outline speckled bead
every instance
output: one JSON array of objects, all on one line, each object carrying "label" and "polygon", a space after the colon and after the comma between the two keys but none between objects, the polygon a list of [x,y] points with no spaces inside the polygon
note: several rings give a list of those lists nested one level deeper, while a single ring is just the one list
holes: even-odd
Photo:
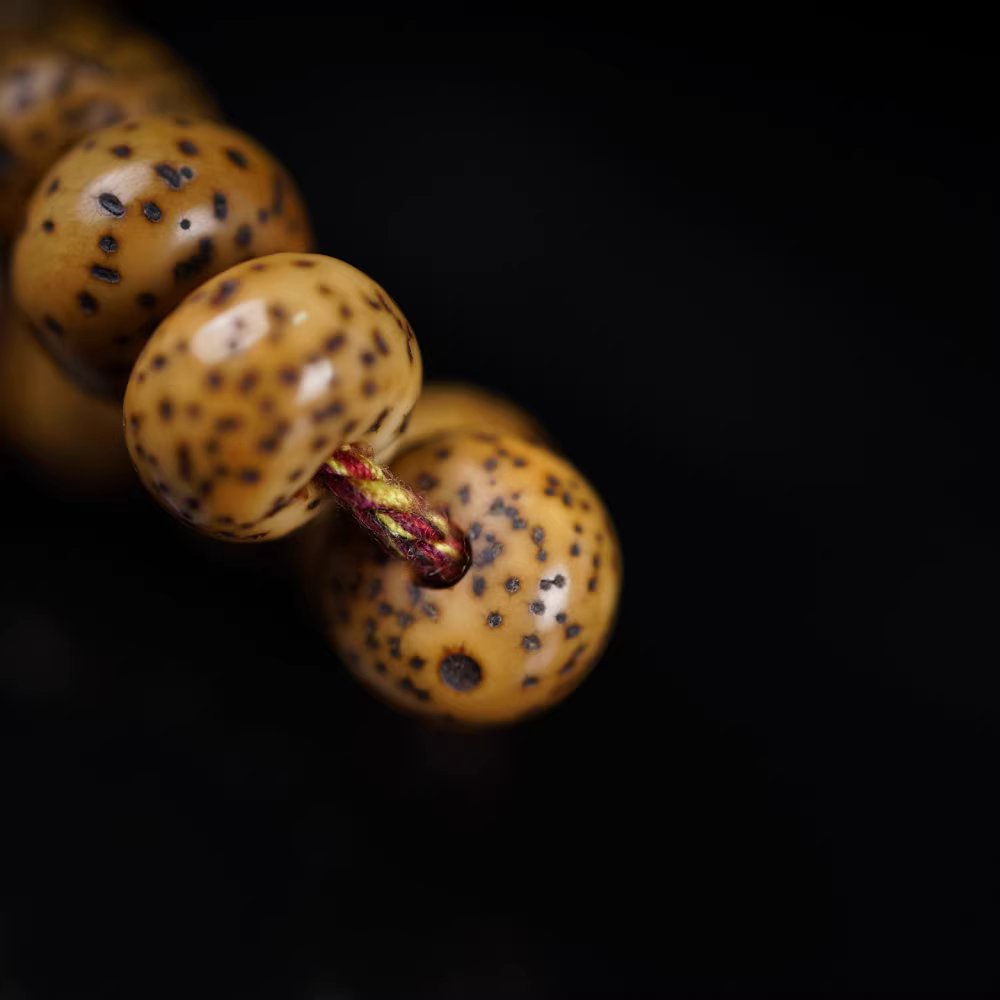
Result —
[{"label": "speckled bead", "polygon": [[551,707],[573,690],[595,664],[610,635],[617,605],[621,575],[619,547],[613,526],[601,499],[570,464],[546,448],[509,435],[455,432],[434,438],[400,455],[392,470],[403,480],[418,487],[433,505],[446,509],[471,540],[474,564],[465,577],[449,590],[430,590],[414,585],[411,567],[386,556],[358,532],[346,534],[331,549],[322,579],[322,603],[331,641],[353,673],[377,695],[398,709],[422,716],[475,726],[513,722]]},{"label": "speckled bead", "polygon": [[[109,30],[100,35],[107,44],[109,64],[97,61],[90,51],[78,52],[57,43],[51,38],[18,47],[0,61],[0,232],[13,233],[21,224],[26,203],[43,173],[66,151],[89,132],[133,116],[151,113],[214,115],[215,106],[193,75],[168,55],[158,43],[133,33],[117,39]],[[80,31],[71,32],[71,40],[79,41]]]},{"label": "speckled bead", "polygon": [[411,327],[387,293],[369,277],[344,262],[323,255],[282,253],[236,265],[188,297],[157,329],[137,361],[125,395],[124,412],[127,446],[143,482],[165,507],[192,526],[219,538],[244,541],[279,538],[313,518],[331,498],[311,481],[319,467],[342,443],[357,443],[372,448],[378,461],[388,460],[421,389],[421,356]]},{"label": "speckled bead", "polygon": [[182,118],[152,116],[138,119],[92,133],[52,167],[29,202],[26,226],[15,247],[13,281],[14,298],[38,330],[39,336],[56,360],[82,385],[93,391],[119,393],[143,344],[161,319],[198,285],[239,261],[283,250],[308,250],[312,241],[303,201],[285,170],[256,141],[224,125]]},{"label": "speckled bead", "polygon": [[425,385],[400,443],[400,452],[437,434],[457,430],[478,430],[496,433],[511,433],[541,442],[546,440],[546,436],[535,418],[511,400],[478,386],[461,383],[432,382]]}]

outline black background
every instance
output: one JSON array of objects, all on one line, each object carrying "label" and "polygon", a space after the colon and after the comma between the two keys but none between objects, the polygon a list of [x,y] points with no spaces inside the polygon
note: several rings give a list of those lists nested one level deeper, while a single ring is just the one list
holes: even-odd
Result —
[{"label": "black background", "polygon": [[971,25],[878,30],[854,21],[686,24],[629,19],[348,18],[209,5],[135,7],[136,15],[202,72],[231,119],[275,151],[301,182],[324,250],[369,271],[402,305],[420,337],[429,376],[478,380],[530,407],[607,499],[624,541],[627,580],[617,635],[594,676],[558,711],[514,730],[475,737],[430,732],[373,703],[338,666],[300,598],[285,547],[230,547],[196,540],[140,494],[85,505],[44,493],[24,468],[5,463],[0,628],[0,998],[42,997],[495,998],[773,991],[985,990],[1000,987],[996,799],[998,700],[994,579],[983,485],[996,448],[985,444],[993,390],[986,322],[988,74]]}]

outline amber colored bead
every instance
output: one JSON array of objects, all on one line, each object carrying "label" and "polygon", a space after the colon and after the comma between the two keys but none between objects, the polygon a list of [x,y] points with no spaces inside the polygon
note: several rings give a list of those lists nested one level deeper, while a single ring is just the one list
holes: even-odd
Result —
[{"label": "amber colored bead", "polygon": [[80,17],[55,22],[51,28],[5,48],[0,55],[0,233],[14,234],[22,222],[25,206],[42,175],[65,151],[92,131],[134,116],[153,113],[215,116],[217,108],[197,79],[161,44],[148,36],[118,26],[109,20]]},{"label": "amber colored bead", "polygon": [[457,430],[480,430],[495,433],[511,433],[543,442],[545,435],[535,418],[517,404],[503,396],[475,385],[465,383],[427,382],[423,390],[400,442],[401,451],[424,440],[442,433]]},{"label": "amber colored bead", "polygon": [[421,490],[433,505],[446,509],[471,540],[474,561],[466,576],[451,589],[433,590],[415,586],[410,566],[386,556],[358,532],[344,532],[331,549],[321,581],[324,615],[332,642],[352,672],[377,695],[398,709],[426,717],[475,726],[512,722],[547,709],[569,695],[596,663],[609,637],[617,606],[622,573],[616,532],[600,498],[574,467],[545,447],[511,435],[455,432],[431,439],[402,454],[392,468],[400,478]]},{"label": "amber colored bead", "polygon": [[124,489],[134,480],[124,441],[120,406],[85,393],[62,374],[28,330],[24,318],[0,306],[0,441],[6,449],[15,453],[46,480],[66,493],[100,496]]},{"label": "amber colored bead", "polygon": [[312,242],[304,205],[291,179],[274,158],[248,137],[228,127],[204,121],[149,116],[94,133],[54,165],[29,204],[27,227],[15,246],[13,285],[14,298],[32,321],[52,355],[84,386],[119,394],[141,348],[160,320],[194,288],[241,260],[284,250],[307,250]]},{"label": "amber colored bead", "polygon": [[280,537],[312,519],[332,499],[312,478],[339,445],[352,442],[371,449],[380,462],[391,458],[402,427],[420,392],[422,361],[413,331],[397,306],[377,283],[347,263],[323,255],[282,253],[236,265],[188,297],[156,330],[137,362],[125,394],[124,413],[127,444],[143,482],[165,507],[194,527],[220,538],[247,541]]}]

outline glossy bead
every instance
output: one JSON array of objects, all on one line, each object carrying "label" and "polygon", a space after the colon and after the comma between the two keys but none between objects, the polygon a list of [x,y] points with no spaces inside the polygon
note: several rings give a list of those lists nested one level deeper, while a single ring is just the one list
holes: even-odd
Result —
[{"label": "glossy bead", "polygon": [[[44,172],[66,151],[89,132],[133,116],[154,113],[215,115],[215,106],[196,79],[158,43],[134,32],[116,36],[109,26],[96,33],[62,25],[67,44],[59,42],[60,33],[13,49],[0,62],[0,232],[13,233],[20,226],[28,199]],[[93,49],[103,49],[107,61],[98,61]]]},{"label": "glossy bead", "polygon": [[509,399],[478,386],[461,383],[432,382],[425,385],[400,442],[400,451],[438,434],[455,430],[481,430],[496,433],[511,433],[539,441],[545,440],[545,435],[537,421],[525,410]]},{"label": "glossy bead", "polygon": [[432,504],[445,509],[470,536],[474,565],[452,589],[428,590],[414,585],[410,567],[386,556],[357,531],[346,534],[332,547],[322,579],[322,603],[331,641],[351,671],[378,696],[403,712],[470,725],[488,725],[515,721],[553,706],[575,688],[597,661],[612,629],[620,586],[620,555],[614,528],[600,498],[569,463],[546,448],[512,436],[453,431],[403,453],[392,468],[401,479],[420,488]]},{"label": "glossy bead", "polygon": [[26,322],[10,310],[0,309],[0,442],[62,492],[99,496],[125,489],[134,479],[124,442],[120,406],[85,393],[63,375],[28,330]]},{"label": "glossy bead", "polygon": [[306,250],[312,242],[304,205],[289,175],[263,148],[242,133],[216,123],[158,116],[141,118],[93,133],[56,163],[40,184],[28,207],[26,227],[15,247],[13,282],[15,299],[29,317],[51,354],[79,383],[95,391],[120,392],[137,355],[157,323],[193,289],[240,260],[283,250]]},{"label": "glossy bead", "polygon": [[157,329],[139,358],[126,390],[124,411],[127,445],[143,482],[165,507],[188,523],[216,537],[247,541],[278,538],[313,518],[332,499],[311,482],[316,471],[340,444],[354,441],[372,448],[380,462],[391,456],[402,425],[420,393],[421,358],[413,332],[397,306],[376,282],[346,263],[322,255],[282,253],[237,265],[189,296]]}]

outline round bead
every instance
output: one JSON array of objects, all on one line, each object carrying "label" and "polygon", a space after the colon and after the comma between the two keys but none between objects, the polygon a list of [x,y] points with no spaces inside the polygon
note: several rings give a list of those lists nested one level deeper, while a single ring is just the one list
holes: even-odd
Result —
[{"label": "round bead", "polygon": [[401,454],[393,469],[402,480],[418,487],[433,505],[447,510],[472,541],[473,563],[465,578],[448,590],[430,590],[414,585],[411,567],[386,556],[357,531],[341,536],[331,549],[322,578],[322,603],[331,641],[353,673],[376,694],[399,710],[468,725],[509,723],[551,707],[573,690],[597,661],[612,628],[620,587],[620,554],[615,532],[601,499],[570,464],[546,448],[513,436],[453,431]]},{"label": "round bead", "polygon": [[546,436],[537,421],[522,408],[507,398],[475,385],[459,383],[433,382],[425,385],[400,442],[400,451],[431,437],[453,430],[487,430],[494,433],[511,433],[542,442]]},{"label": "round bead", "polygon": [[17,453],[47,480],[73,494],[102,495],[124,488],[134,479],[124,442],[120,408],[112,403],[86,394],[63,375],[29,332],[25,321],[11,311],[0,310],[0,439],[6,447]]},{"label": "round bead", "polygon": [[283,250],[307,250],[312,241],[302,200],[285,170],[252,139],[224,125],[179,118],[145,117],[93,133],[53,166],[29,202],[26,226],[15,247],[13,294],[55,359],[81,384],[95,391],[119,392],[141,348],[157,323],[195,287],[239,261]]},{"label": "round bead", "polygon": [[349,264],[322,255],[282,253],[237,265],[193,293],[159,326],[140,356],[128,384],[124,406],[126,441],[143,482],[170,511],[190,524],[217,537],[247,541],[281,537],[314,517],[331,498],[311,481],[317,470],[341,443],[355,442],[371,448],[380,462],[391,456],[402,425],[420,393],[422,363],[414,334],[399,309],[379,285]]},{"label": "round bead", "polygon": [[[19,47],[0,61],[0,232],[13,233],[22,222],[25,206],[40,177],[62,154],[91,131],[137,115],[159,113],[214,115],[215,107],[195,78],[154,41],[133,33],[120,39],[109,36],[109,28],[99,35],[114,56],[99,63],[86,45],[81,52],[48,39]],[[73,44],[90,39],[77,30],[66,40]]]}]

